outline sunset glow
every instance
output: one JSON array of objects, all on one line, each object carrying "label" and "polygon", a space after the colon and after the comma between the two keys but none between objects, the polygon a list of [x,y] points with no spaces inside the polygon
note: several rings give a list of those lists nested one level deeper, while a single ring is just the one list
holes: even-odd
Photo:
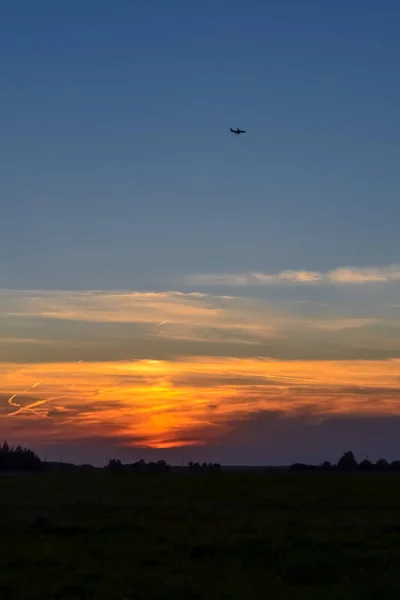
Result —
[{"label": "sunset glow", "polygon": [[[362,289],[364,308],[361,315],[355,308],[360,301],[354,289],[344,304],[316,303],[311,296],[306,303],[296,301],[297,288],[292,286],[289,296],[276,301],[250,295],[232,296],[195,292],[3,292],[0,296],[0,387],[2,432],[4,436],[31,444],[62,443],[84,443],[93,439],[108,440],[117,447],[163,449],[240,442],[244,423],[248,423],[247,439],[253,442],[260,434],[250,428],[261,416],[272,415],[279,420],[305,420],[316,425],[332,419],[400,415],[400,405],[398,401],[400,362],[397,336],[391,334],[397,327],[396,308],[384,310],[375,301],[374,288]],[[307,277],[294,278],[294,285],[310,285]]]},{"label": "sunset glow", "polygon": [[339,415],[367,415],[400,414],[398,399],[398,377],[400,361],[283,361],[194,357],[188,360],[162,361],[147,360],[92,363],[2,364],[0,371],[3,401],[2,428],[11,432],[23,424],[24,438],[34,441],[55,436],[59,439],[70,440],[88,437],[97,433],[112,437],[124,444],[155,447],[169,447],[175,445],[204,444],[232,428],[232,423],[264,411],[280,412],[281,418],[307,414],[312,419],[326,419]]}]

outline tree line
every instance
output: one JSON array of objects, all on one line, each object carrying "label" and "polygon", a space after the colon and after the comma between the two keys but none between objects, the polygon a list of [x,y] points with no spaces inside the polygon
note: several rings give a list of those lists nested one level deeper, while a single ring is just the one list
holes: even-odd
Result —
[{"label": "tree line", "polygon": [[10,447],[6,441],[0,447],[0,471],[33,471],[38,470],[42,467],[42,462],[38,456],[31,450],[27,448],[23,448],[20,446],[14,447]]},{"label": "tree line", "polygon": [[337,464],[333,464],[328,461],[323,462],[321,465],[309,465],[301,463],[292,464],[289,470],[294,471],[327,471],[356,472],[375,472],[400,471],[400,460],[397,460],[390,462],[383,458],[379,459],[374,463],[370,461],[366,458],[358,463],[352,451],[347,451],[342,455]]},{"label": "tree line", "polygon": [[[124,464],[118,459],[110,459],[105,469],[114,472],[169,472],[172,467],[164,460],[160,460],[156,462],[146,462],[142,459],[134,463]],[[205,472],[217,472],[221,471],[221,465],[217,463],[208,463],[204,462],[202,463],[190,461],[187,466],[186,469],[192,472],[198,473]]]},{"label": "tree line", "polygon": [[[19,446],[14,447],[5,442],[0,447],[0,472],[19,471],[36,471],[41,470],[66,472],[64,471],[78,470],[82,471],[99,470],[90,465],[75,465],[70,463],[42,461],[38,455],[30,449]],[[147,462],[142,459],[132,463],[124,464],[118,459],[110,459],[108,463],[102,470],[113,472],[140,473],[166,473],[171,471],[172,467],[164,460],[160,460],[156,462]],[[185,469],[197,473],[221,471],[221,465],[214,463],[207,463],[189,462]]]},{"label": "tree line", "polygon": [[[5,442],[0,447],[0,472],[11,471],[27,471],[50,470],[64,471],[69,470],[98,470],[90,465],[83,465],[79,466],[65,463],[44,462],[30,449],[19,446],[14,447]],[[382,458],[373,463],[367,459],[357,462],[352,451],[346,451],[335,465],[327,461],[319,465],[314,465],[299,463],[294,463],[289,467],[289,471],[351,472],[381,472],[400,471],[400,459],[390,462]],[[172,468],[164,459],[156,462],[147,462],[142,459],[132,463],[124,464],[118,459],[111,459],[102,470],[112,472],[141,473],[169,473]],[[202,463],[190,461],[182,470],[195,473],[221,472],[222,468],[219,463]]]},{"label": "tree line", "polygon": [[168,472],[171,467],[167,464],[165,460],[160,460],[156,462],[151,462],[147,463],[142,459],[136,462],[127,464],[123,464],[120,459],[111,459],[106,466],[105,469],[112,472]]}]

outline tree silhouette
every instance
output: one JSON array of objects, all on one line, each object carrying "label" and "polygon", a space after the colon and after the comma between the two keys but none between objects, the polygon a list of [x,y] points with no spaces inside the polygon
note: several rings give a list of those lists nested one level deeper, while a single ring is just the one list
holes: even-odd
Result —
[{"label": "tree silhouette", "polygon": [[353,471],[358,469],[358,464],[354,456],[353,452],[349,451],[345,452],[338,462],[337,467],[339,470],[346,471]]},{"label": "tree silhouette", "polygon": [[122,469],[122,464],[120,460],[118,459],[110,459],[108,464],[106,468],[111,471],[121,471]]},{"label": "tree silhouette", "polygon": [[188,467],[189,471],[194,472],[217,472],[221,471],[221,465],[218,463],[209,463],[203,462],[200,466],[200,463],[191,461],[188,463]]},{"label": "tree silhouette", "polygon": [[351,472],[377,472],[382,473],[387,472],[400,471],[400,460],[396,460],[390,463],[389,461],[384,458],[380,458],[375,464],[366,458],[358,464],[352,451],[347,451],[342,456],[336,465],[332,465],[329,461],[325,461],[319,466],[297,463],[292,464],[289,468],[289,471],[314,471],[318,472],[325,471],[336,472],[334,471]]},{"label": "tree silhouette", "polygon": [[377,470],[381,471],[385,471],[389,469],[389,464],[387,460],[383,458],[382,458],[378,460],[376,464]]},{"label": "tree silhouette", "polygon": [[371,471],[374,469],[374,465],[367,459],[364,459],[359,465],[359,469],[362,471]]},{"label": "tree silhouette", "polygon": [[167,472],[170,470],[170,466],[166,462],[165,460],[161,460],[157,462],[153,462],[147,463],[142,459],[134,463],[128,464],[124,464],[118,459],[110,459],[105,469],[114,472],[139,472],[144,473],[155,472],[153,473]]},{"label": "tree silhouette", "polygon": [[32,450],[18,446],[16,448],[10,447],[6,441],[5,441],[0,449],[0,471],[32,471],[41,469],[42,463],[40,459]]}]

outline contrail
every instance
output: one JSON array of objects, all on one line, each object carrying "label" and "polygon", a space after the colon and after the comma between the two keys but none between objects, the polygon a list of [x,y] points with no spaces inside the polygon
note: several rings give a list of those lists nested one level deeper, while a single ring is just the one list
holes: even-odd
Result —
[{"label": "contrail", "polygon": [[18,394],[13,394],[8,400],[8,404],[15,407],[20,408],[21,406],[20,404],[13,402],[13,400],[17,395]]},{"label": "contrail", "polygon": [[273,375],[266,374],[268,375],[265,375],[266,378],[287,380],[290,381],[297,381],[307,383],[317,383],[321,381],[322,380],[315,379],[311,379],[296,377],[274,375]]},{"label": "contrail", "polygon": [[115,385],[114,387],[108,388],[97,390],[94,393],[93,391],[93,395],[96,395],[102,393],[109,392],[117,388]]},{"label": "contrail", "polygon": [[[19,394],[13,394],[8,400],[8,404],[11,406],[15,407],[20,410],[21,406],[19,403],[14,402],[14,398]],[[42,383],[42,381],[37,381],[36,383],[29,387],[24,390],[23,389],[23,393],[27,392],[31,389],[35,389],[38,385]],[[26,408],[28,407],[23,407]]]},{"label": "contrail", "polygon": [[14,412],[3,415],[1,416],[11,417],[21,413],[27,410],[30,410],[38,406],[42,405],[51,401],[57,400],[62,398],[66,398],[69,397],[64,395],[62,396],[58,396],[52,397],[47,399],[39,400],[28,405],[22,406],[21,406],[15,411]]},{"label": "contrail", "polygon": [[[19,394],[13,394],[8,400],[8,404],[18,409],[11,413],[4,414],[0,414],[0,416],[7,416],[5,417],[13,416],[20,413],[24,411],[29,411],[38,416],[43,416],[33,410],[34,407],[39,406],[50,401],[60,398],[64,398],[68,396],[60,396],[49,398],[45,400],[40,400],[30,404],[22,406],[21,404],[14,402],[14,398]],[[39,380],[31,386],[22,391],[25,393],[30,390],[34,389],[42,383],[42,380]],[[76,362],[82,363],[85,361],[82,359]],[[64,371],[60,368],[60,372]]]}]

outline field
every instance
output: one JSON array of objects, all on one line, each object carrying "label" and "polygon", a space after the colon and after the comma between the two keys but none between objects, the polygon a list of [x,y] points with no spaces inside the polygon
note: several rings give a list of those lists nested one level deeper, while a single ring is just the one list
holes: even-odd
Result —
[{"label": "field", "polygon": [[0,477],[0,599],[44,599],[165,600],[262,599],[389,599],[400,598],[400,479],[397,475],[357,474],[293,474],[231,473],[200,475],[115,475],[98,472],[86,474],[5,475]]}]

